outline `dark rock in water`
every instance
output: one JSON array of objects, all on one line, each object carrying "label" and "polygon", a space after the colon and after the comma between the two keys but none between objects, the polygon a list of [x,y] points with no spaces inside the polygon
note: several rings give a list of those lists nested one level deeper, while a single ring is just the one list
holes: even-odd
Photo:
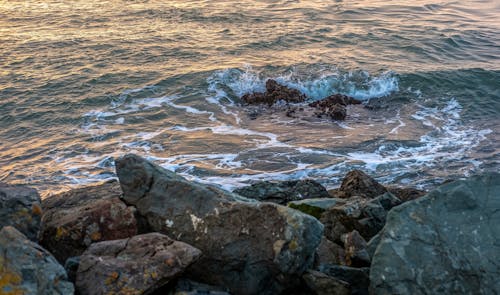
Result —
[{"label": "dark rock in water", "polygon": [[367,243],[359,233],[355,230],[353,231],[342,235],[341,238],[344,244],[346,263],[347,266],[360,267],[370,267],[370,256],[367,249]]},{"label": "dark rock in water", "polygon": [[387,192],[386,188],[364,172],[360,170],[353,170],[348,173],[344,178],[338,192],[339,193],[338,197],[348,198],[355,196],[359,196],[367,198],[374,198]]},{"label": "dark rock in water", "polygon": [[335,94],[322,99],[308,104],[310,107],[314,107],[320,111],[316,114],[320,117],[324,115],[328,116],[334,120],[344,120],[347,114],[346,110],[346,106],[352,104],[361,104],[361,101],[355,99],[341,94]]},{"label": "dark rock in water", "polygon": [[30,240],[13,226],[5,226],[0,231],[0,294],[28,294],[51,295],[55,294],[66,295],[74,293],[74,288],[72,283],[68,281],[67,275],[64,269],[49,252]]},{"label": "dark rock in water", "polygon": [[333,242],[342,243],[341,235],[355,230],[358,231],[365,240],[369,240],[381,230],[384,226],[387,213],[392,207],[399,205],[401,201],[390,193],[387,193],[373,199],[368,199],[360,197],[347,199],[345,203],[339,203],[323,213],[320,220],[325,226],[324,235]]},{"label": "dark rock in water", "polygon": [[[369,277],[369,273],[370,269],[368,267],[362,268],[355,268],[346,266],[334,265],[326,265],[319,270],[327,275],[348,283],[351,290],[351,294],[356,295],[367,295],[369,294],[368,290],[370,282]],[[399,293],[402,294],[407,294],[405,293]]]},{"label": "dark rock in water", "polygon": [[304,180],[284,181],[278,182],[264,181],[253,184],[249,186],[236,189],[234,192],[247,198],[255,199],[261,201],[271,202],[284,205],[291,201],[315,198],[328,198],[330,197],[326,189],[320,184],[313,180],[308,179]]},{"label": "dark rock in water", "polygon": [[67,258],[81,255],[90,244],[99,241],[121,239],[137,235],[137,224],[134,207],[128,207],[120,198],[122,191],[117,181],[101,185],[77,189],[44,199],[42,203],[45,213],[42,219],[42,229],[40,235],[40,244],[52,252],[61,263],[65,262]]},{"label": "dark rock in water", "polygon": [[152,229],[161,232],[195,246],[203,251],[203,257],[189,269],[188,278],[193,278],[204,283],[228,287],[232,293],[243,294],[272,294],[279,293],[287,287],[292,287],[296,280],[313,262],[315,250],[321,239],[323,227],[315,218],[286,207],[270,203],[260,203],[214,187],[191,182],[136,155],[126,155],[116,161],[117,173],[127,202],[136,206],[140,214],[146,217]]},{"label": "dark rock in water", "polygon": [[322,266],[330,264],[341,265],[346,265],[346,254],[343,248],[339,245],[331,241],[324,237],[323,237],[319,246],[316,251],[316,257],[314,265],[314,269],[320,269]]},{"label": "dark rock in water", "polygon": [[425,195],[426,193],[425,191],[416,189],[414,188],[407,188],[391,187],[387,187],[388,191],[395,195],[397,197],[404,202],[413,200],[421,197]]},{"label": "dark rock in water", "polygon": [[321,272],[312,270],[308,270],[308,271],[303,277],[310,289],[311,289],[318,295],[350,295],[351,291],[348,283],[333,277],[331,277]]},{"label": "dark rock in water", "polygon": [[266,93],[256,93],[246,94],[241,97],[243,101],[248,104],[265,104],[272,105],[280,100],[291,103],[297,103],[305,101],[306,96],[299,91],[295,89],[290,88],[286,86],[281,85],[273,79],[266,80]]},{"label": "dark rock in water", "polygon": [[81,257],[76,280],[76,288],[81,295],[94,294],[149,294],[166,284],[180,274],[201,255],[201,251],[185,243],[172,240],[163,234],[155,233],[149,233],[122,240],[106,241],[93,244],[84,253]]},{"label": "dark rock in water", "polygon": [[370,289],[373,294],[500,294],[500,173],[492,173],[473,177],[466,180],[445,184],[421,198],[404,204],[390,211],[384,228],[380,235],[380,241],[374,255],[370,272],[371,285]]},{"label": "dark rock in water", "polygon": [[40,197],[36,190],[25,186],[11,185],[0,183],[0,228],[4,226],[13,226],[33,241],[37,241],[37,237],[40,227],[40,223],[42,214],[42,210]]},{"label": "dark rock in water", "polygon": [[174,291],[168,294],[175,295],[231,295],[226,288],[222,287],[209,285],[190,280],[184,278],[180,278],[172,290]]},{"label": "dark rock in water", "polygon": [[289,207],[310,215],[320,219],[322,213],[336,205],[339,201],[343,203],[344,199],[339,199],[324,197],[320,198],[314,198],[296,201],[292,201],[288,203]]}]

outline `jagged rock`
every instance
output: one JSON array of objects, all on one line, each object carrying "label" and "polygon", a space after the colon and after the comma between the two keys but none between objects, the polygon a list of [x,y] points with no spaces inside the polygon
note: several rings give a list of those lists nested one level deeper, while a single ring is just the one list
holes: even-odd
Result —
[{"label": "jagged rock", "polygon": [[357,268],[345,266],[335,265],[325,265],[319,270],[329,276],[348,283],[351,290],[351,294],[356,295],[367,295],[369,294],[368,290],[370,282],[369,275],[369,267]]},{"label": "jagged rock", "polygon": [[37,237],[40,227],[42,212],[40,196],[35,189],[24,186],[14,185],[9,185],[4,183],[0,183],[0,229],[4,226],[13,226],[33,241],[37,241]]},{"label": "jagged rock", "polygon": [[358,231],[365,240],[369,240],[381,230],[384,226],[387,213],[392,207],[399,205],[401,201],[390,193],[386,193],[373,199],[367,199],[362,197],[358,197],[349,199],[344,203],[339,203],[323,213],[320,220],[325,226],[324,233],[327,238],[334,242],[341,243],[341,235],[355,230]]},{"label": "jagged rock", "polygon": [[315,217],[318,219],[320,218],[322,213],[331,208],[340,202],[345,203],[345,199],[325,198],[312,198],[310,199],[302,200],[289,202],[288,205],[289,207],[310,215]]},{"label": "jagged rock", "polygon": [[370,273],[371,285],[370,289],[373,294],[500,294],[500,173],[491,173],[473,177],[466,180],[445,184],[421,198],[404,204],[391,210],[387,218],[387,222],[379,238],[380,242],[374,254]]},{"label": "jagged rock", "polygon": [[313,180],[307,179],[305,180],[282,181],[278,182],[268,181],[263,181],[252,184],[252,185],[236,189],[234,192],[247,198],[255,199],[261,201],[271,202],[284,205],[291,201],[313,198],[328,198],[330,197],[326,189],[320,184]]},{"label": "jagged rock", "polygon": [[195,246],[203,251],[203,257],[189,269],[189,277],[208,284],[226,286],[232,292],[239,294],[265,294],[278,293],[286,287],[292,286],[297,276],[301,275],[313,262],[315,250],[321,239],[323,227],[315,218],[292,209],[271,203],[260,203],[214,187],[191,182],[136,155],[127,155],[115,161],[118,176],[127,202],[136,206],[139,213],[145,217],[153,230],[158,231]]},{"label": "jagged rock", "polygon": [[76,279],[76,288],[81,295],[94,294],[149,294],[161,287],[182,273],[188,266],[199,258],[201,251],[183,242],[175,241],[160,233],[149,233],[125,239],[99,242],[91,245],[81,257]]},{"label": "jagged rock", "polygon": [[341,238],[344,244],[346,264],[348,266],[359,267],[363,267],[370,266],[370,255],[368,254],[367,245],[366,241],[363,238],[356,230],[342,235]]},{"label": "jagged rock", "polygon": [[387,190],[404,202],[413,200],[421,197],[425,195],[426,193],[425,191],[413,188],[408,188],[392,187],[388,187]]},{"label": "jagged rock", "polygon": [[350,295],[351,293],[348,283],[343,281],[327,275],[321,272],[312,270],[308,270],[308,271],[303,277],[309,288],[313,290],[317,295]]},{"label": "jagged rock", "polygon": [[0,294],[28,294],[51,295],[57,294],[66,295],[74,293],[74,288],[72,283],[67,281],[67,276],[64,269],[49,252],[30,240],[13,226],[5,226],[0,231]]},{"label": "jagged rock", "polygon": [[338,193],[339,193],[338,197],[345,198],[349,198],[355,196],[359,196],[367,198],[374,198],[378,196],[387,192],[386,188],[364,172],[360,170],[354,170],[347,173],[343,180]]},{"label": "jagged rock", "polygon": [[352,104],[361,104],[361,101],[355,99],[341,94],[334,94],[323,99],[309,103],[309,106],[318,109],[317,116],[321,116],[325,115],[328,116],[334,120],[344,120],[347,114],[346,110],[346,106]]},{"label": "jagged rock", "polygon": [[286,102],[297,103],[305,101],[306,96],[299,91],[279,84],[274,79],[270,79],[266,81],[266,93],[256,93],[246,94],[241,97],[243,101],[248,104],[265,104],[272,105],[278,101],[282,100]]},{"label": "jagged rock", "polygon": [[331,241],[324,237],[323,237],[319,246],[316,251],[316,257],[314,265],[314,269],[320,269],[322,266],[330,264],[339,265],[346,265],[346,254],[343,248],[339,245]]},{"label": "jagged rock", "polygon": [[81,255],[90,244],[99,241],[120,239],[137,235],[137,222],[135,216],[135,208],[128,206],[119,199],[122,193],[119,185],[116,181],[96,186],[86,187],[77,189],[44,199],[42,203],[45,213],[42,219],[42,229],[40,233],[40,244],[52,252],[61,263],[65,263],[67,258]]}]

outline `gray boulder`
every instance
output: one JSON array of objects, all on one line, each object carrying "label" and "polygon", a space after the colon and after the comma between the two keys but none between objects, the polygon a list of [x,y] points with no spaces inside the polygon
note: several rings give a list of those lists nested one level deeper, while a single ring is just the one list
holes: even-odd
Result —
[{"label": "gray boulder", "polygon": [[146,218],[151,228],[197,247],[203,251],[203,257],[189,269],[190,276],[204,283],[228,287],[230,291],[239,294],[268,294],[281,292],[285,286],[292,286],[296,280],[313,262],[315,250],[321,239],[323,227],[315,218],[292,209],[274,204],[251,201],[235,194],[214,187],[191,182],[136,155],[126,155],[116,161],[117,174],[124,193],[124,201],[136,206],[139,213]]},{"label": "gray boulder", "polygon": [[330,196],[325,188],[320,184],[313,180],[308,179],[304,180],[282,181],[264,181],[255,183],[249,186],[236,189],[234,192],[245,197],[261,201],[277,203],[277,204],[286,205],[289,201],[294,201],[313,198],[329,198]]},{"label": "gray boulder", "polygon": [[135,236],[131,238],[111,241],[106,241],[93,244],[81,257],[76,277],[76,288],[81,295],[100,294],[150,294],[181,274],[190,264],[197,260],[201,254],[199,250],[185,243],[173,240],[162,234],[154,233]]},{"label": "gray boulder", "polygon": [[310,215],[315,217],[318,219],[321,217],[322,213],[340,203],[344,204],[346,199],[326,198],[311,198],[313,199],[308,199],[296,201],[289,202],[288,205],[289,207]]},{"label": "gray boulder", "polygon": [[348,283],[338,279],[329,276],[319,271],[310,270],[302,277],[310,289],[314,291],[315,294],[320,295],[350,295],[351,293]]},{"label": "gray boulder", "polygon": [[42,213],[40,196],[35,189],[24,186],[10,185],[4,183],[0,183],[0,229],[4,226],[13,226],[33,241],[37,241],[37,237],[40,227]]},{"label": "gray boulder", "polygon": [[67,275],[64,269],[49,252],[30,240],[13,226],[5,226],[0,231],[0,294],[28,294],[51,295],[57,294],[66,295],[74,293],[74,288],[72,283],[67,280]]},{"label": "gray boulder", "polygon": [[122,239],[136,235],[138,231],[134,207],[128,206],[120,199],[122,192],[119,184],[115,181],[99,185],[80,188],[56,195],[43,200],[42,205],[45,212],[42,219],[42,229],[40,233],[40,244],[53,253],[62,264],[70,257],[79,256],[93,243],[106,240]]},{"label": "gray boulder", "polygon": [[314,269],[320,269],[322,266],[330,264],[339,265],[347,265],[346,258],[346,254],[344,249],[339,245],[331,241],[324,237],[323,237],[316,251],[316,257],[314,265]]},{"label": "gray boulder", "polygon": [[500,294],[500,173],[491,173],[443,185],[425,196],[392,209],[388,216],[386,225],[378,238],[380,241],[374,255],[370,272],[372,294]]}]

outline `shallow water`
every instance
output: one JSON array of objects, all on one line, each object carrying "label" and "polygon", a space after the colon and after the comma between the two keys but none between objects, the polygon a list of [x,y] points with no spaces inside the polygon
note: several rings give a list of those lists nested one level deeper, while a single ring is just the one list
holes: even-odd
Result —
[{"label": "shallow water", "polygon": [[[312,177],[329,186],[336,186],[347,170],[362,168],[383,182],[430,188],[444,180],[499,168],[500,110],[500,4],[496,1],[411,1],[326,1],[113,1],[0,1],[0,180],[13,183],[30,183],[45,195],[72,187],[114,178],[113,158],[129,152],[141,154],[170,169],[196,180],[217,183],[229,189],[260,179],[286,179]],[[311,101],[336,93],[348,94],[380,108],[349,107],[346,122],[292,119],[277,113],[267,113],[251,121],[238,97],[245,93],[262,90],[267,78],[274,78],[284,84],[303,91]]]}]

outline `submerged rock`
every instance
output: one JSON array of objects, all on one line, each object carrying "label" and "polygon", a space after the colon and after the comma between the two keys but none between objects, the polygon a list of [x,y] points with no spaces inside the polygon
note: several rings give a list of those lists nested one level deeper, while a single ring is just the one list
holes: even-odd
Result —
[{"label": "submerged rock", "polygon": [[0,231],[0,294],[28,294],[51,295],[58,294],[63,295],[74,294],[74,289],[73,284],[67,280],[67,275],[64,269],[49,252],[33,242],[15,228],[11,226],[5,226]]},{"label": "submerged rock", "polygon": [[299,91],[295,89],[290,88],[286,86],[281,85],[273,79],[266,80],[266,93],[256,93],[246,94],[241,97],[243,101],[248,104],[263,104],[272,105],[278,101],[282,100],[286,102],[297,103],[305,101],[306,96]]},{"label": "submerged rock", "polygon": [[387,213],[392,207],[399,205],[401,201],[390,193],[386,193],[373,199],[369,199],[361,197],[352,198],[343,203],[339,203],[323,213],[320,220],[325,226],[325,236],[332,241],[342,244],[341,235],[350,232],[354,230],[358,231],[365,240],[369,240],[379,232],[384,226]]},{"label": "submerged rock", "polygon": [[370,272],[372,294],[500,294],[500,173],[491,173],[473,177],[466,180],[445,184],[423,197],[395,208],[389,213],[385,227],[378,237],[379,243],[374,255]]},{"label": "submerged rock", "polygon": [[197,249],[183,242],[175,241],[164,235],[157,233],[149,233],[122,240],[106,241],[93,244],[81,257],[76,280],[76,288],[81,295],[94,294],[149,294],[163,286],[183,272],[190,264],[197,260],[202,253]]},{"label": "submerged rock", "polygon": [[271,203],[260,203],[214,187],[191,182],[136,155],[126,155],[116,161],[117,173],[127,202],[136,206],[139,213],[145,217],[153,230],[158,231],[195,246],[203,251],[203,257],[189,269],[189,277],[206,283],[228,287],[230,291],[239,294],[275,294],[296,283],[296,278],[312,265],[315,250],[321,239],[323,227],[316,219],[292,209]]},{"label": "submerged rock", "polygon": [[0,183],[0,229],[4,226],[13,226],[33,241],[37,241],[38,232],[39,232],[42,213],[41,201],[39,195],[35,189],[24,186],[14,185],[9,185],[4,183]]},{"label": "submerged rock", "polygon": [[234,190],[234,192],[247,198],[254,199],[261,201],[271,202],[284,205],[291,201],[294,201],[313,198],[328,198],[330,197],[326,189],[320,184],[313,180],[307,179],[305,180],[282,181],[278,182],[268,181],[263,181],[244,187]]},{"label": "submerged rock", "polygon": [[91,244],[99,241],[121,239],[137,235],[137,222],[135,216],[135,208],[127,206],[120,198],[122,191],[117,181],[109,183],[77,189],[47,198],[42,203],[44,210],[42,229],[40,235],[40,243],[55,255],[61,263],[65,263],[67,258],[81,255]]},{"label": "submerged rock", "polygon": [[341,94],[334,94],[323,99],[310,103],[309,102],[309,106],[317,109],[319,111],[315,114],[320,117],[325,115],[329,117],[334,120],[344,120],[347,114],[346,106],[352,104],[361,104],[361,101],[355,99]]}]

